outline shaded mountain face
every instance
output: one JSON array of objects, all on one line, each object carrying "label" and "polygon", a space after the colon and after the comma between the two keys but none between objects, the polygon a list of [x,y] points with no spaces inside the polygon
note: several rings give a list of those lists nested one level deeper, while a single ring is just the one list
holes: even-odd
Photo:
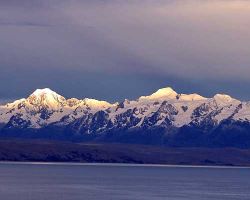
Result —
[{"label": "shaded mountain face", "polygon": [[154,144],[173,146],[227,146],[250,147],[250,102],[242,102],[227,95],[222,94],[218,94],[211,98],[206,98],[196,94],[180,94],[175,92],[172,88],[168,87],[160,89],[151,95],[141,97],[136,100],[124,100],[123,102],[112,104],[104,101],[100,101],[92,99],[87,99],[80,100],[75,98],[67,99],[53,91],[49,89],[38,89],[27,98],[0,106],[0,127],[2,136],[11,135],[15,135],[15,137],[50,137],[87,139],[103,141]]}]

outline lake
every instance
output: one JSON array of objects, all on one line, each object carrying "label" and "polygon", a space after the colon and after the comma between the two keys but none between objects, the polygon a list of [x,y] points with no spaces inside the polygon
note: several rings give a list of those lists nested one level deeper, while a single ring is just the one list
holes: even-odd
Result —
[{"label": "lake", "polygon": [[0,163],[0,199],[7,200],[91,200],[160,200],[164,199],[171,200],[206,200],[210,199],[217,200],[250,200],[250,168],[197,167],[159,166],[141,165],[142,166],[133,165],[97,164],[75,164],[31,163]]}]

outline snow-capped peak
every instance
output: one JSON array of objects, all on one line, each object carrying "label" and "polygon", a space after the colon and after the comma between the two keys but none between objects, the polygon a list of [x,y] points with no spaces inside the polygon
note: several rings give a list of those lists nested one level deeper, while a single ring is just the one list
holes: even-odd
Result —
[{"label": "snow-capped peak", "polygon": [[242,102],[238,100],[231,97],[231,96],[224,94],[216,94],[213,98],[216,102],[217,104],[222,105],[235,104],[237,105],[241,103]]},{"label": "snow-capped peak", "polygon": [[154,93],[148,96],[143,96],[138,99],[140,100],[153,100],[165,98],[166,99],[173,99],[177,97],[175,96],[179,95],[170,87],[165,87],[167,88],[163,88],[158,90]]},{"label": "snow-capped peak", "polygon": [[111,106],[113,105],[105,101],[101,101],[94,99],[85,98],[83,101],[89,106],[95,108],[107,108]]},{"label": "snow-capped peak", "polygon": [[226,102],[224,103],[228,102],[232,102],[230,101],[234,100],[231,96],[224,94],[216,94],[213,98],[217,101],[222,102]]},{"label": "snow-capped peak", "polygon": [[178,96],[179,100],[188,101],[195,101],[204,100],[208,99],[198,94],[194,93],[195,94],[181,94]]},{"label": "snow-capped peak", "polygon": [[34,96],[38,98],[47,97],[45,98],[60,99],[67,100],[64,97],[59,94],[48,88],[43,88],[45,89],[37,89],[28,97],[34,97]]},{"label": "snow-capped peak", "polygon": [[43,94],[56,93],[54,91],[49,88],[45,88],[41,89],[37,89],[31,94],[34,95],[38,95],[38,96]]},{"label": "snow-capped peak", "polygon": [[44,88],[46,89],[38,89],[33,92],[27,99],[27,100],[31,105],[38,106],[45,106],[51,108],[56,108],[60,107],[66,103],[66,99],[62,96],[60,95],[48,88]]},{"label": "snow-capped peak", "polygon": [[150,124],[152,126],[170,123],[176,127],[180,127],[184,125],[188,125],[193,120],[197,120],[194,122],[205,119],[206,116],[213,116],[216,123],[220,122],[224,119],[234,116],[234,119],[250,120],[250,111],[249,106],[225,94],[218,94],[211,98],[205,98],[196,93],[192,94],[184,94],[175,92],[171,87],[167,87],[158,90],[149,96],[143,96],[136,100],[132,100],[130,101],[126,99],[123,102],[111,104],[109,102],[86,98],[84,99],[77,99],[75,98],[67,99],[48,88],[35,90],[27,99],[21,99],[11,103],[1,106],[0,107],[0,123],[8,124],[15,116],[21,120],[31,124],[28,127],[39,128],[53,123],[68,124],[82,117],[90,117],[105,113],[105,119],[117,125],[122,127],[126,124],[136,127],[145,126],[145,124]]}]

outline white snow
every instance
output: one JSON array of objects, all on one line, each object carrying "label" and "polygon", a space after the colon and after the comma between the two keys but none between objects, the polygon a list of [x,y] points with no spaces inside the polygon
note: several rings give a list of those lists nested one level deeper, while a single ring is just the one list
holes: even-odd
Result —
[{"label": "white snow", "polygon": [[[138,100],[130,101],[126,99],[123,103],[123,106],[119,106],[119,103],[111,104],[109,102],[86,98],[81,100],[75,98],[67,99],[48,88],[42,89],[38,89],[31,94],[27,99],[22,99],[0,106],[0,123],[7,123],[11,117],[17,114],[22,114],[22,119],[31,121],[31,127],[38,128],[54,122],[58,122],[65,116],[69,116],[68,120],[62,123],[68,123],[82,116],[87,113],[95,113],[101,110],[107,110],[110,119],[114,124],[117,120],[117,116],[124,113],[130,109],[134,112],[134,116],[140,120],[135,127],[139,127],[143,124],[144,120],[152,115],[159,110],[163,102],[170,104],[178,111],[178,114],[172,116],[174,125],[178,127],[189,124],[192,120],[192,115],[194,110],[203,104],[205,104],[209,108],[207,115],[211,112],[218,111],[214,117],[215,121],[219,122],[233,115],[233,118],[237,120],[250,120],[250,103],[245,103],[224,94],[217,94],[212,98],[206,98],[198,94],[179,94],[169,87],[159,89],[159,90],[148,96],[141,96]],[[166,117],[170,117],[166,111],[162,111],[159,115],[160,117],[156,124],[156,125],[160,125]],[[40,117],[42,108],[46,110],[50,113],[49,119],[43,119]]]},{"label": "white snow", "polygon": [[167,87],[165,88],[159,89],[159,90],[152,94],[148,96],[142,96],[138,99],[141,100],[155,100],[164,98],[165,99],[172,99],[176,98],[177,94],[171,87]]},{"label": "white snow", "polygon": [[179,96],[179,100],[188,101],[197,101],[204,100],[208,99],[198,94],[194,93],[195,94],[182,94]]},{"label": "white snow", "polygon": [[[93,99],[87,99],[79,100],[75,98],[70,99],[66,99],[62,96],[53,91],[48,88],[43,89],[38,89],[33,92],[27,99],[21,99],[5,105],[0,106],[0,123],[7,123],[10,119],[10,118],[18,113],[22,114],[22,118],[25,120],[31,120],[31,128],[39,128],[45,125],[55,122],[60,121],[61,118],[67,115],[72,115],[75,111],[77,115],[73,115],[77,118],[79,118],[86,112],[91,112],[95,113],[99,110],[103,110],[108,108],[113,105],[105,101],[100,101]],[[49,118],[45,120],[40,117],[41,113],[41,109],[44,108],[50,112],[51,114]]]}]

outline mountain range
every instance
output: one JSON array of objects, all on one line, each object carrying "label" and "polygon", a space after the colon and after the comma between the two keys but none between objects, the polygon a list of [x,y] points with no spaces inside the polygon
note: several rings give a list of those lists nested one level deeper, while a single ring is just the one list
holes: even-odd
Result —
[{"label": "mountain range", "polygon": [[68,99],[47,88],[34,91],[29,97],[17,100],[0,106],[0,137],[28,138],[36,138],[66,140],[84,141],[146,144],[176,147],[229,147],[250,148],[250,102],[244,102],[231,97],[225,94],[217,94],[211,98],[207,98],[197,94],[184,94],[178,93],[169,87],[160,89],[151,95],[146,96],[142,96],[135,100],[130,100],[126,99],[122,102],[112,103],[86,98],[81,100],[74,98]]}]

